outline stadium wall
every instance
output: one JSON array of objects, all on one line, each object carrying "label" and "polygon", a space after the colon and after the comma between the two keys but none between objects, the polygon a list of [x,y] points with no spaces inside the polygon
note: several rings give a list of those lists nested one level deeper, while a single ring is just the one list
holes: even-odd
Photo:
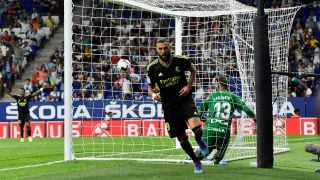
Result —
[{"label": "stadium wall", "polygon": [[[74,117],[72,134],[76,137],[85,136],[141,136],[167,136],[161,108],[161,104],[155,104],[151,101],[142,103],[130,101],[126,102],[118,101],[84,100],[84,101],[74,101]],[[319,134],[320,121],[316,116],[316,111],[315,106],[316,98],[312,97],[300,98],[289,98],[287,103],[279,108],[275,103],[273,107],[274,115],[281,115],[286,114],[288,118],[284,119],[274,119],[274,133],[279,134],[283,133],[299,135],[315,135]],[[36,138],[52,138],[63,137],[63,130],[64,108],[63,102],[30,102],[30,113],[32,129],[32,136]],[[17,121],[17,108],[16,103],[1,103],[0,108],[0,117],[0,138],[19,138],[19,127]],[[255,134],[254,125],[251,119],[240,120],[236,118],[240,115],[237,111],[232,123],[232,134],[240,133],[251,134]],[[112,120],[107,123],[108,129],[101,128],[102,121],[108,111],[112,111],[114,115]],[[294,109],[300,109],[301,117],[291,117],[293,113]],[[245,127],[243,132],[237,132],[236,127],[240,125],[240,122],[245,124],[241,127]]]}]

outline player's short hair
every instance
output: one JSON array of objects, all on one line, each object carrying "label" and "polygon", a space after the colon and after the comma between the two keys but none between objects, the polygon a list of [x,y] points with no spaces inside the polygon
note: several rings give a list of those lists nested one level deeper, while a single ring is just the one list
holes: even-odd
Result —
[{"label": "player's short hair", "polygon": [[156,43],[168,43],[169,45],[169,40],[165,38],[159,38]]},{"label": "player's short hair", "polygon": [[228,82],[226,77],[224,76],[218,76],[217,79],[217,83],[219,83],[227,89],[228,87]]},{"label": "player's short hair", "polygon": [[20,92],[21,91],[25,92],[25,89],[24,88],[20,88]]}]

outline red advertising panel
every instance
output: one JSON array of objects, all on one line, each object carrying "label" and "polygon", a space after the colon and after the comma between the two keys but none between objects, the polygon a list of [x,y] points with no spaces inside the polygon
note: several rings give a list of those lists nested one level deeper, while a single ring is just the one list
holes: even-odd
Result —
[{"label": "red advertising panel", "polygon": [[143,131],[142,129],[143,134],[141,135],[146,136],[159,136],[161,135],[160,120],[144,120],[142,121],[142,125]]},{"label": "red advertising panel", "polygon": [[301,135],[317,135],[318,133],[318,119],[316,118],[300,118],[301,124],[300,122],[301,126]]},{"label": "red advertising panel", "polygon": [[125,134],[123,135],[128,136],[141,136],[141,120],[125,120],[124,122]]},{"label": "red advertising panel", "polygon": [[64,122],[62,121],[47,121],[46,128],[46,137],[51,138],[60,138],[64,136]]},{"label": "red advertising panel", "polygon": [[[82,126],[82,136],[89,136],[87,137],[96,136],[100,137],[115,136],[125,136],[125,132],[124,123],[126,121],[121,121],[115,120],[105,121],[96,120],[92,121],[83,121]],[[139,127],[140,129],[140,124]]]},{"label": "red advertising panel", "polygon": [[0,139],[2,139],[9,138],[9,122],[0,122]]},{"label": "red advertising panel", "polygon": [[289,135],[299,135],[301,134],[300,129],[301,129],[300,126],[301,126],[300,123],[300,119],[299,117],[296,117],[292,118],[287,118],[286,121],[286,133]]},{"label": "red advertising panel", "polygon": [[166,124],[164,119],[161,119],[160,122],[161,132],[161,136],[169,136],[167,131]]},{"label": "red advertising panel", "polygon": [[35,122],[31,122],[31,133],[33,138],[42,138],[46,137],[46,133],[45,129],[46,131],[45,125],[46,125],[45,121],[39,121]]},{"label": "red advertising panel", "polygon": [[232,129],[233,132],[231,133],[235,133],[239,135],[252,135],[256,133],[255,124],[255,122],[251,119],[247,118],[244,118],[240,119],[235,119],[236,123],[231,123],[233,124]]},{"label": "red advertising panel", "polygon": [[73,121],[72,124],[72,136],[75,137],[80,137],[82,133],[82,122],[80,121]]},{"label": "red advertising panel", "polygon": [[273,134],[276,135],[285,135],[286,133],[286,119],[284,118],[277,118],[273,119]]},{"label": "red advertising panel", "polygon": [[[35,138],[41,138],[45,137],[46,134],[45,129],[45,122],[43,121],[39,121],[35,122],[31,122],[31,136]],[[18,122],[10,122],[10,137],[13,138],[20,138],[20,128]],[[27,133],[26,130],[26,126],[24,129],[24,135],[26,138]]]}]

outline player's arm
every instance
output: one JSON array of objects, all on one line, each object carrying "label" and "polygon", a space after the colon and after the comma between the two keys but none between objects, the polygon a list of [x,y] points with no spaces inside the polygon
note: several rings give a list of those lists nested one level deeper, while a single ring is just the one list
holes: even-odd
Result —
[{"label": "player's arm", "polygon": [[233,97],[235,104],[237,108],[243,111],[251,118],[255,121],[256,121],[254,112],[240,99],[240,97],[234,95]]},{"label": "player's arm", "polygon": [[41,93],[42,91],[43,93],[43,88],[41,88],[35,92],[31,94],[32,97],[37,95]]},{"label": "player's arm", "polygon": [[16,100],[20,99],[19,98],[19,96],[14,94],[11,89],[9,89],[8,94],[8,95]]},{"label": "player's arm", "polygon": [[151,69],[150,71],[150,66],[148,66],[147,80],[148,86],[148,94],[152,99],[152,100],[156,101],[160,101],[161,99],[161,97],[159,93],[154,91],[155,87],[155,79],[153,77]]},{"label": "player's arm", "polygon": [[11,90],[11,88],[8,92],[8,95],[14,98],[15,95],[14,94]]}]

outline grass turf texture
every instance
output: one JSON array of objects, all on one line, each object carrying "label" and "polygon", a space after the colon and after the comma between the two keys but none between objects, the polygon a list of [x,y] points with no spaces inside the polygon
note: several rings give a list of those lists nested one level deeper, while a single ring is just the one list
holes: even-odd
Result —
[{"label": "grass turf texture", "polygon": [[71,161],[34,167],[14,168],[25,166],[39,164],[45,164],[50,162],[63,160],[63,139],[36,139],[31,143],[28,142],[20,143],[18,139],[8,139],[0,140],[0,179],[131,179],[195,179],[253,179],[291,179],[320,179],[320,173],[314,173],[315,168],[320,168],[320,162],[311,161],[317,156],[304,152],[304,145],[307,143],[320,143],[318,136],[288,136],[290,152],[279,154],[274,156],[275,161],[274,168],[270,169],[255,168],[249,166],[249,162],[255,161],[255,159],[250,159],[228,162],[226,166],[204,166],[204,174],[193,174],[193,165],[178,163],[164,163],[128,161]]}]

